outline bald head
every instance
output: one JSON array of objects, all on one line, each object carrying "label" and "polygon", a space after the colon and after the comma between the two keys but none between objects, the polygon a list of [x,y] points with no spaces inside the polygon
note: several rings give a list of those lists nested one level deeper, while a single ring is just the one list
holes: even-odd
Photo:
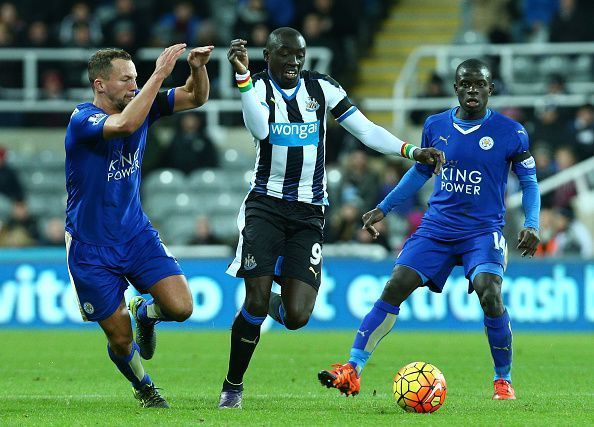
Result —
[{"label": "bald head", "polygon": [[305,47],[305,41],[301,33],[293,28],[289,27],[280,27],[271,32],[267,40],[266,47],[268,50],[272,50],[281,46],[282,46],[285,40],[298,40],[302,42],[302,46]]}]

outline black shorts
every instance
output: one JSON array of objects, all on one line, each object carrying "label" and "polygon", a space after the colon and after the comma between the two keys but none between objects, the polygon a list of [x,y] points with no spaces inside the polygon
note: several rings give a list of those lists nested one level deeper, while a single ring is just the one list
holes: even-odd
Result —
[{"label": "black shorts", "polygon": [[322,206],[299,202],[291,202],[265,195],[250,193],[241,208],[238,219],[238,225],[241,233],[234,261],[229,266],[227,273],[236,277],[250,277],[277,276],[297,279],[309,284],[318,290],[320,285],[321,277],[324,216]]}]

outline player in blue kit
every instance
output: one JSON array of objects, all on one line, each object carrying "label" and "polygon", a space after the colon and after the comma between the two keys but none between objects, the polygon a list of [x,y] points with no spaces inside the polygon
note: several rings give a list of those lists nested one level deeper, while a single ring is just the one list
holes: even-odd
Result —
[{"label": "player in blue kit", "polygon": [[[79,104],[72,114],[65,136],[67,205],[66,214],[66,233],[67,265],[84,321],[97,321],[107,336],[109,357],[125,377],[132,383],[134,395],[144,407],[168,408],[167,404],[142,366],[141,358],[150,359],[153,355],[156,343],[154,324],[160,321],[184,321],[192,314],[193,302],[186,279],[178,263],[163,244],[141,207],[140,198],[141,166],[146,143],[148,127],[161,117],[200,106],[208,100],[209,80],[205,66],[214,47],[209,46],[192,49],[187,57],[191,73],[184,86],[159,92],[162,83],[171,73],[177,60],[186,50],[186,44],[176,44],[165,49],[157,59],[154,72],[139,92],[136,81],[137,73],[129,53],[119,49],[101,49],[91,56],[88,63],[88,75],[94,94],[94,102]],[[154,299],[132,298],[129,308],[136,320],[136,342],[133,338],[129,311],[125,304],[124,293],[129,283],[143,293],[150,293]]]},{"label": "player in blue kit", "polygon": [[[484,323],[495,368],[493,400],[516,399],[511,382],[512,350],[511,322],[501,297],[502,280],[507,260],[507,244],[502,233],[505,209],[504,202],[509,166],[519,178],[523,194],[522,202],[525,215],[524,227],[519,234],[519,248],[524,256],[534,256],[538,243],[540,198],[536,177],[535,162],[530,153],[528,135],[520,124],[486,107],[494,88],[491,72],[485,62],[470,58],[457,67],[454,86],[459,102],[459,106],[428,118],[423,129],[422,147],[434,147],[444,151],[447,160],[436,179],[428,208],[418,229],[406,242],[380,298],[363,320],[356,334],[348,363],[332,365],[334,369],[319,371],[318,378],[323,385],[336,388],[346,395],[357,395],[360,389],[360,375],[369,358],[379,343],[391,330],[397,318],[400,304],[419,286],[428,286],[433,292],[441,292],[448,276],[455,265],[462,265],[469,282],[469,292],[476,291],[484,312]],[[382,220],[394,207],[416,193],[431,176],[431,170],[418,163],[409,170],[391,193],[373,210],[363,215],[364,226],[374,238],[379,235],[373,224]]]}]

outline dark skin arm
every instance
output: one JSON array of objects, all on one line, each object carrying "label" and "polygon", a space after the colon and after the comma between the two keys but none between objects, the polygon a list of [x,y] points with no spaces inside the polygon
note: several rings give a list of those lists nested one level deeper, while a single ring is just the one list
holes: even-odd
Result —
[{"label": "dark skin arm", "polygon": [[363,226],[362,228],[366,230],[371,235],[373,239],[377,239],[379,233],[373,225],[376,223],[381,221],[385,216],[383,212],[377,207],[372,210],[367,212],[362,216]]},{"label": "dark skin arm", "polygon": [[414,151],[414,159],[420,163],[431,165],[436,165],[433,172],[436,176],[441,172],[442,166],[445,162],[445,154],[441,151],[434,148],[422,148]]},{"label": "dark skin arm", "polygon": [[538,230],[531,228],[525,228],[520,231],[518,238],[519,242],[517,248],[523,253],[521,254],[524,258],[527,254],[531,258],[535,253],[537,249],[540,240]]}]

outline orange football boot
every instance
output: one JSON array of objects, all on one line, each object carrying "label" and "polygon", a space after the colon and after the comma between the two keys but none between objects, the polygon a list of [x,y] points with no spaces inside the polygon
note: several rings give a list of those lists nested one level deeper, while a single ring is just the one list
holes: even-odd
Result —
[{"label": "orange football boot", "polygon": [[498,379],[494,381],[494,394],[492,398],[494,400],[515,400],[516,398],[514,389],[511,383],[504,379]]},{"label": "orange football boot", "polygon": [[318,373],[318,378],[322,384],[329,388],[335,388],[339,390],[341,394],[345,394],[347,397],[351,395],[356,396],[360,390],[360,379],[354,367],[349,362],[343,365],[339,364],[334,364],[331,366],[335,369],[329,370],[323,370]]}]

